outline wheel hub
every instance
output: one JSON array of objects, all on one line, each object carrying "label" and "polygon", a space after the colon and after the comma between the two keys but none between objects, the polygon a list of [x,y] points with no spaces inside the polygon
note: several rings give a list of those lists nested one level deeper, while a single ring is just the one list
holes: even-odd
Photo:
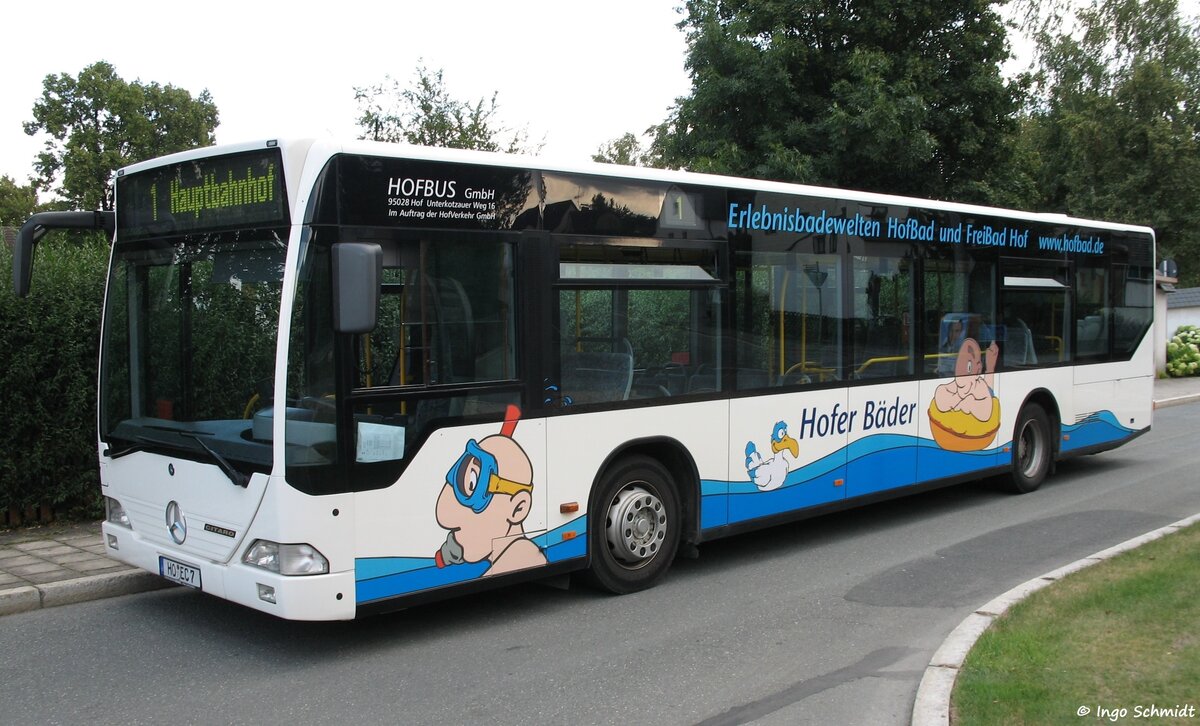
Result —
[{"label": "wheel hub", "polygon": [[1031,423],[1027,423],[1023,429],[1017,443],[1018,449],[1017,453],[1022,473],[1027,476],[1033,476],[1040,467],[1043,455],[1043,448],[1039,430]]},{"label": "wheel hub", "polygon": [[659,497],[639,484],[631,484],[619,492],[613,499],[609,507],[606,524],[606,538],[611,551],[618,560],[628,565],[641,566],[650,561],[659,551],[666,536],[667,520],[665,507]]}]

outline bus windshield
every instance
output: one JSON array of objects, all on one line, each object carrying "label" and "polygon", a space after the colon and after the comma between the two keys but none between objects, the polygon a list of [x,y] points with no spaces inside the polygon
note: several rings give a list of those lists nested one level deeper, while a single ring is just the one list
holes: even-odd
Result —
[{"label": "bus windshield", "polygon": [[211,234],[115,243],[106,303],[100,397],[100,432],[112,457],[142,449],[181,452],[202,460],[227,459],[240,471],[269,471],[272,459],[269,432],[255,432],[255,421],[269,429],[269,416],[255,416],[269,407],[273,388],[275,350],[285,255],[286,228]]}]

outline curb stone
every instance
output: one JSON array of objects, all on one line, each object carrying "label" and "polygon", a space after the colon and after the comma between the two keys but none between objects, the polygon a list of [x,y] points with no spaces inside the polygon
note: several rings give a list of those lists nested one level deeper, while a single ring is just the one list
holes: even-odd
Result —
[{"label": "curb stone", "polygon": [[37,585],[32,585],[0,590],[0,616],[8,615],[40,609],[149,591],[174,586],[170,582],[149,572],[132,569]]},{"label": "curb stone", "polygon": [[41,607],[47,608],[164,588],[173,585],[166,580],[151,573],[139,570],[128,570],[120,572],[106,573],[41,585]]},{"label": "curb stone", "polygon": [[1156,409],[1200,401],[1200,394],[1189,394],[1163,399],[1153,401],[1153,408]]},{"label": "curb stone", "polygon": [[969,651],[991,624],[1010,607],[1030,595],[1067,575],[1081,570],[1196,523],[1200,523],[1199,513],[1101,551],[1023,583],[990,601],[973,612],[956,627],[934,654],[919,685],[913,709],[912,726],[949,726],[950,699],[957,676]]},{"label": "curb stone", "polygon": [[0,590],[0,616],[35,610],[41,608],[41,599],[39,591],[33,586],[23,586],[4,590]]}]

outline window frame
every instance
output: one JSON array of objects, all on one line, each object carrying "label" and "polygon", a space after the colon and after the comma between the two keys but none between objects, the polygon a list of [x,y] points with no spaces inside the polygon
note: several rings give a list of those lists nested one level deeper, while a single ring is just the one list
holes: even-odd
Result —
[{"label": "window frame", "polygon": [[[614,292],[614,296],[636,291],[677,290],[715,292],[719,297],[713,351],[720,361],[727,358],[729,284],[725,270],[729,269],[725,261],[727,246],[723,240],[670,238],[599,237],[563,234],[552,234],[547,245],[547,263],[551,272],[545,303],[548,328],[552,332],[537,344],[545,343],[541,369],[548,386],[559,386],[562,381],[561,335],[558,323],[559,299],[563,292],[597,290]],[[602,249],[632,249],[681,250],[707,252],[711,255],[710,268],[702,266],[709,275],[708,279],[682,278],[588,278],[563,277],[561,265],[564,253],[574,247]],[[562,397],[551,392],[543,402],[548,412],[554,414],[645,406],[725,396],[729,391],[722,371],[718,379],[719,385],[716,391],[665,397],[629,397],[621,399],[563,405]],[[685,266],[690,263],[685,260],[680,265]]]},{"label": "window frame", "polygon": [[399,479],[428,439],[439,428],[477,421],[481,422],[501,419],[503,412],[467,413],[436,419],[438,425],[405,434],[405,457],[380,461],[358,461],[359,410],[373,405],[398,406],[430,400],[507,395],[517,405],[525,398],[526,388],[521,374],[526,362],[522,354],[522,311],[526,305],[518,259],[522,242],[520,233],[489,230],[452,230],[394,229],[370,227],[309,227],[304,243],[327,247],[335,242],[370,242],[382,244],[386,248],[448,239],[471,240],[480,244],[501,244],[509,246],[511,301],[506,322],[512,329],[513,378],[502,380],[441,383],[421,383],[367,387],[359,385],[359,361],[360,335],[322,331],[333,337],[333,342],[335,458],[331,463],[308,466],[287,464],[287,480],[292,487],[310,494],[327,494],[366,491],[388,487]]},{"label": "window frame", "polygon": [[1018,365],[1006,362],[1007,356],[1002,348],[998,371],[1022,371],[1078,365],[1075,324],[1077,299],[1076,266],[1073,260],[1065,257],[1046,258],[1001,256],[998,261],[999,286],[998,319],[1008,333],[1007,315],[1010,302],[1017,295],[1036,293],[1061,295],[1066,308],[1063,314],[1067,322],[1061,334],[1061,341],[1066,350],[1057,361],[1043,362],[1040,357],[1036,363]]}]

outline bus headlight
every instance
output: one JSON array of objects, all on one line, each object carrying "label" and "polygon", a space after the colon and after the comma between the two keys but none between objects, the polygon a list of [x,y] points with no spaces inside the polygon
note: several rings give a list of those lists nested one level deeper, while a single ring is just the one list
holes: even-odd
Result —
[{"label": "bus headlight", "polygon": [[290,576],[325,574],[329,572],[329,561],[314,547],[308,544],[282,544],[262,539],[254,541],[246,551],[242,559],[244,563],[273,572]]},{"label": "bus headlight", "polygon": [[131,529],[131,523],[127,514],[123,507],[119,501],[110,497],[105,497],[106,517],[106,521],[123,527]]}]

